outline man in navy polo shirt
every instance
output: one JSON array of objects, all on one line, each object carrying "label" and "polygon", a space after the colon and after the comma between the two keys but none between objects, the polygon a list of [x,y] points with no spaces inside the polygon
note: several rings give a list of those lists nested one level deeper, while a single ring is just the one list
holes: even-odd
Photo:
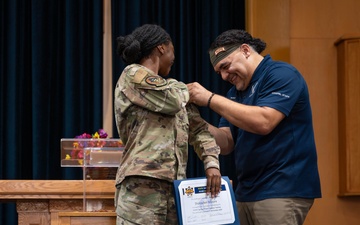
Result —
[{"label": "man in navy polo shirt", "polygon": [[228,92],[226,98],[211,92],[195,82],[187,85],[190,93],[190,101],[201,106],[207,106],[222,116],[218,127],[209,126],[209,130],[214,135],[223,155],[234,152],[238,184],[235,192],[241,225],[298,225],[303,224],[307,214],[313,204],[315,198],[321,198],[320,180],[318,171],[316,150],[312,120],[312,115],[307,84],[298,70],[291,65],[283,62],[275,61],[268,55],[264,56],[259,54],[267,47],[263,41],[242,30],[229,30],[218,36],[212,44],[209,51],[210,59],[215,71],[225,80],[234,85]]}]

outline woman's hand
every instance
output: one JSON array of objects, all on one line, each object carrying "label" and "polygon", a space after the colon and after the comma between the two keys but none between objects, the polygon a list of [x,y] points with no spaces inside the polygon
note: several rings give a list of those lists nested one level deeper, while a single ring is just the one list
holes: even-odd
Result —
[{"label": "woman's hand", "polygon": [[212,198],[216,197],[220,192],[221,190],[221,175],[220,171],[216,168],[209,168],[205,171],[207,180],[206,193],[207,195],[211,195]]}]

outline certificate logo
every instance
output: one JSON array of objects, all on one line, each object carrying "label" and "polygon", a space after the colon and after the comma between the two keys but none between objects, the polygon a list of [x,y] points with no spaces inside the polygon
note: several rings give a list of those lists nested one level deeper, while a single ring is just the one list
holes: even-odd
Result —
[{"label": "certificate logo", "polygon": [[185,189],[185,194],[188,196],[192,196],[194,193],[194,188],[189,186],[186,188]]}]

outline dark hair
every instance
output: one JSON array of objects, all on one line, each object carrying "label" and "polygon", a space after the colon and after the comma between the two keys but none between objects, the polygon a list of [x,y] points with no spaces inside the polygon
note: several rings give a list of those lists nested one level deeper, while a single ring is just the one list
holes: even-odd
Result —
[{"label": "dark hair", "polygon": [[240,44],[245,44],[243,43],[250,45],[254,50],[260,54],[266,47],[266,43],[260,39],[258,38],[254,38],[247,32],[243,30],[239,30],[233,29],[224,32],[217,37],[211,45],[209,50],[213,50],[216,48],[221,47],[226,45],[230,45],[239,43]]},{"label": "dark hair", "polygon": [[138,63],[141,59],[150,55],[154,47],[161,44],[165,43],[166,44],[172,41],[170,36],[163,28],[158,25],[152,24],[145,24],[135,29],[132,33],[125,36],[120,36],[116,38],[117,44],[117,48],[116,52],[126,64]]}]

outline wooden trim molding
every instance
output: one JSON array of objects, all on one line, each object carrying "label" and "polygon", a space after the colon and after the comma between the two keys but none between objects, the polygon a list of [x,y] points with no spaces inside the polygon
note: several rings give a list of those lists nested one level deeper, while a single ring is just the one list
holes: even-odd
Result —
[{"label": "wooden trim molding", "polygon": [[86,198],[91,199],[113,199],[115,191],[115,184],[114,180],[85,180],[85,184],[83,180],[0,180],[0,200],[23,199],[83,199],[85,189]]}]

